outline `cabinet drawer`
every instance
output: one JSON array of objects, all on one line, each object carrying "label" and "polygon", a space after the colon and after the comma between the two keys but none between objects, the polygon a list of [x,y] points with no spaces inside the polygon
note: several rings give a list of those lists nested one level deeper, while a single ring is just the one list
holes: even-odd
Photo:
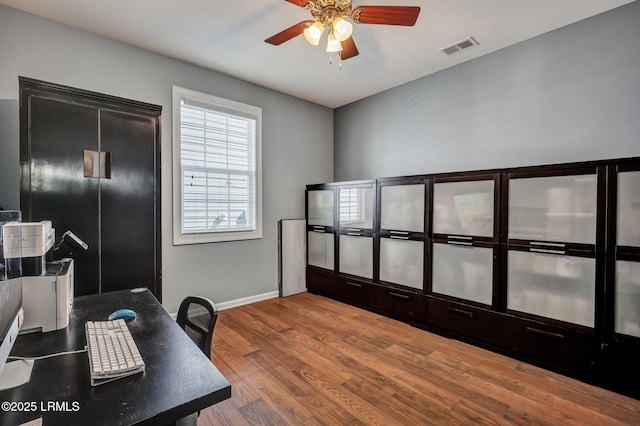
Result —
[{"label": "cabinet drawer", "polygon": [[421,322],[425,322],[427,318],[426,315],[426,300],[422,295],[389,287],[375,287],[375,305],[377,309],[404,320],[413,320]]},{"label": "cabinet drawer", "polygon": [[499,322],[496,314],[487,311],[461,304],[432,299],[428,300],[428,323],[437,327],[451,332],[457,335],[467,337],[485,343],[493,344],[498,342],[498,328]]},{"label": "cabinet drawer", "polygon": [[312,293],[323,295],[329,297],[335,297],[335,277],[331,271],[325,271],[307,267],[306,272],[306,276],[307,290]]},{"label": "cabinet drawer", "polygon": [[640,378],[640,339],[629,339],[629,341],[615,341],[608,344],[603,352],[602,364],[599,373],[598,381],[604,386],[617,392],[622,393],[636,399],[640,399],[640,386],[638,386],[638,378]]},{"label": "cabinet drawer", "polygon": [[366,308],[373,306],[374,296],[373,286],[371,284],[354,279],[343,278],[336,279],[335,297],[338,299],[346,302],[352,304]]},{"label": "cabinet drawer", "polygon": [[500,325],[500,341],[501,345],[515,352],[531,357],[537,361],[554,366],[562,370],[583,375],[591,374],[593,364],[596,358],[598,345],[594,337],[561,328],[526,320],[503,318]]}]

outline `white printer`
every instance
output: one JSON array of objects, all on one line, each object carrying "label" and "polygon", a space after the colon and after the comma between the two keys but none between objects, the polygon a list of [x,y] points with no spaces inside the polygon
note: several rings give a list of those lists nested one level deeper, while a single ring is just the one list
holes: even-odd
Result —
[{"label": "white printer", "polygon": [[74,289],[73,285],[74,263],[73,259],[65,259],[55,262],[47,263],[47,267],[44,275],[36,276],[22,276],[24,320],[21,330],[22,333],[37,331],[46,332],[66,328],[69,323],[69,317],[72,309]]},{"label": "white printer", "polygon": [[53,247],[55,240],[55,230],[51,226],[50,220],[40,222],[10,222],[3,225],[3,254],[5,258],[22,258],[22,283],[24,319],[21,329],[21,333],[36,331],[48,332],[68,327],[70,313],[72,308],[74,289],[74,266],[73,259],[64,259],[60,261],[47,263],[45,258],[48,251]]}]

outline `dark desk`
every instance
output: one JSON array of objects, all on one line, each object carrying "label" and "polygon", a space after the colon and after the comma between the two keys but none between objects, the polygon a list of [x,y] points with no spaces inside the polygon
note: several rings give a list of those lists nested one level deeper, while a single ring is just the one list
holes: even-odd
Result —
[{"label": "dark desk", "polygon": [[[43,416],[43,425],[110,425],[147,424],[160,425],[172,422],[231,397],[231,385],[180,328],[149,291],[134,293],[125,291],[80,297],[75,300],[69,327],[55,332],[30,334],[19,337],[12,351],[13,356],[33,356],[80,349],[86,346],[84,324],[86,320],[105,320],[108,314],[119,308],[130,308],[137,312],[137,318],[127,323],[145,363],[145,372],[94,387],[91,387],[87,352],[35,361],[30,382],[20,387],[0,392],[0,401],[35,402],[37,406],[36,412],[7,412],[0,410],[0,425],[15,425]],[[65,408],[69,411],[55,411]],[[57,404],[55,409],[50,403]]]}]

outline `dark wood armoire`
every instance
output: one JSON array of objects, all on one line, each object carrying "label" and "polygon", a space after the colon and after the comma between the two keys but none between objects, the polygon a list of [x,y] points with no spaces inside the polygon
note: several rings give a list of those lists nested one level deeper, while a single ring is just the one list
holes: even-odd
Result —
[{"label": "dark wood armoire", "polygon": [[87,251],[77,250],[70,254],[58,249],[52,256],[75,258],[75,296],[146,286],[161,300],[160,124],[161,106],[154,105],[27,78],[20,77],[20,204],[24,221],[51,220],[56,232],[56,242],[68,229],[89,245]]}]

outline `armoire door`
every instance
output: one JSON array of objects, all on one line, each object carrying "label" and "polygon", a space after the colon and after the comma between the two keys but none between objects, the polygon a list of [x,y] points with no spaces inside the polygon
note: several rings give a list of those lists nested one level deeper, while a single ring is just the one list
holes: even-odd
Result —
[{"label": "armoire door", "polygon": [[134,287],[155,287],[155,229],[161,225],[155,222],[155,213],[156,183],[153,172],[155,163],[156,120],[152,117],[107,110],[100,110],[101,152],[109,153],[111,162],[109,177],[100,179],[101,208],[100,223],[101,245],[101,292],[114,291]]},{"label": "armoire door", "polygon": [[58,243],[63,233],[69,230],[88,244],[88,251],[76,251],[73,255],[75,262],[75,292],[76,296],[99,293],[99,239],[97,218],[99,213],[98,194],[98,180],[84,178],[83,150],[98,150],[98,114],[96,108],[33,94],[28,100],[31,129],[27,154],[27,165],[23,160],[22,175],[21,208],[24,221],[50,220],[56,231],[56,243]]},{"label": "armoire door", "polygon": [[79,296],[137,287],[148,287],[160,300],[161,296],[160,229],[159,120],[160,107],[24,78],[20,78],[21,109],[21,206],[24,221],[51,220],[56,232],[57,244],[65,231],[70,230],[89,245],[88,251],[56,252],[53,257],[73,257],[75,261],[75,295]]}]

